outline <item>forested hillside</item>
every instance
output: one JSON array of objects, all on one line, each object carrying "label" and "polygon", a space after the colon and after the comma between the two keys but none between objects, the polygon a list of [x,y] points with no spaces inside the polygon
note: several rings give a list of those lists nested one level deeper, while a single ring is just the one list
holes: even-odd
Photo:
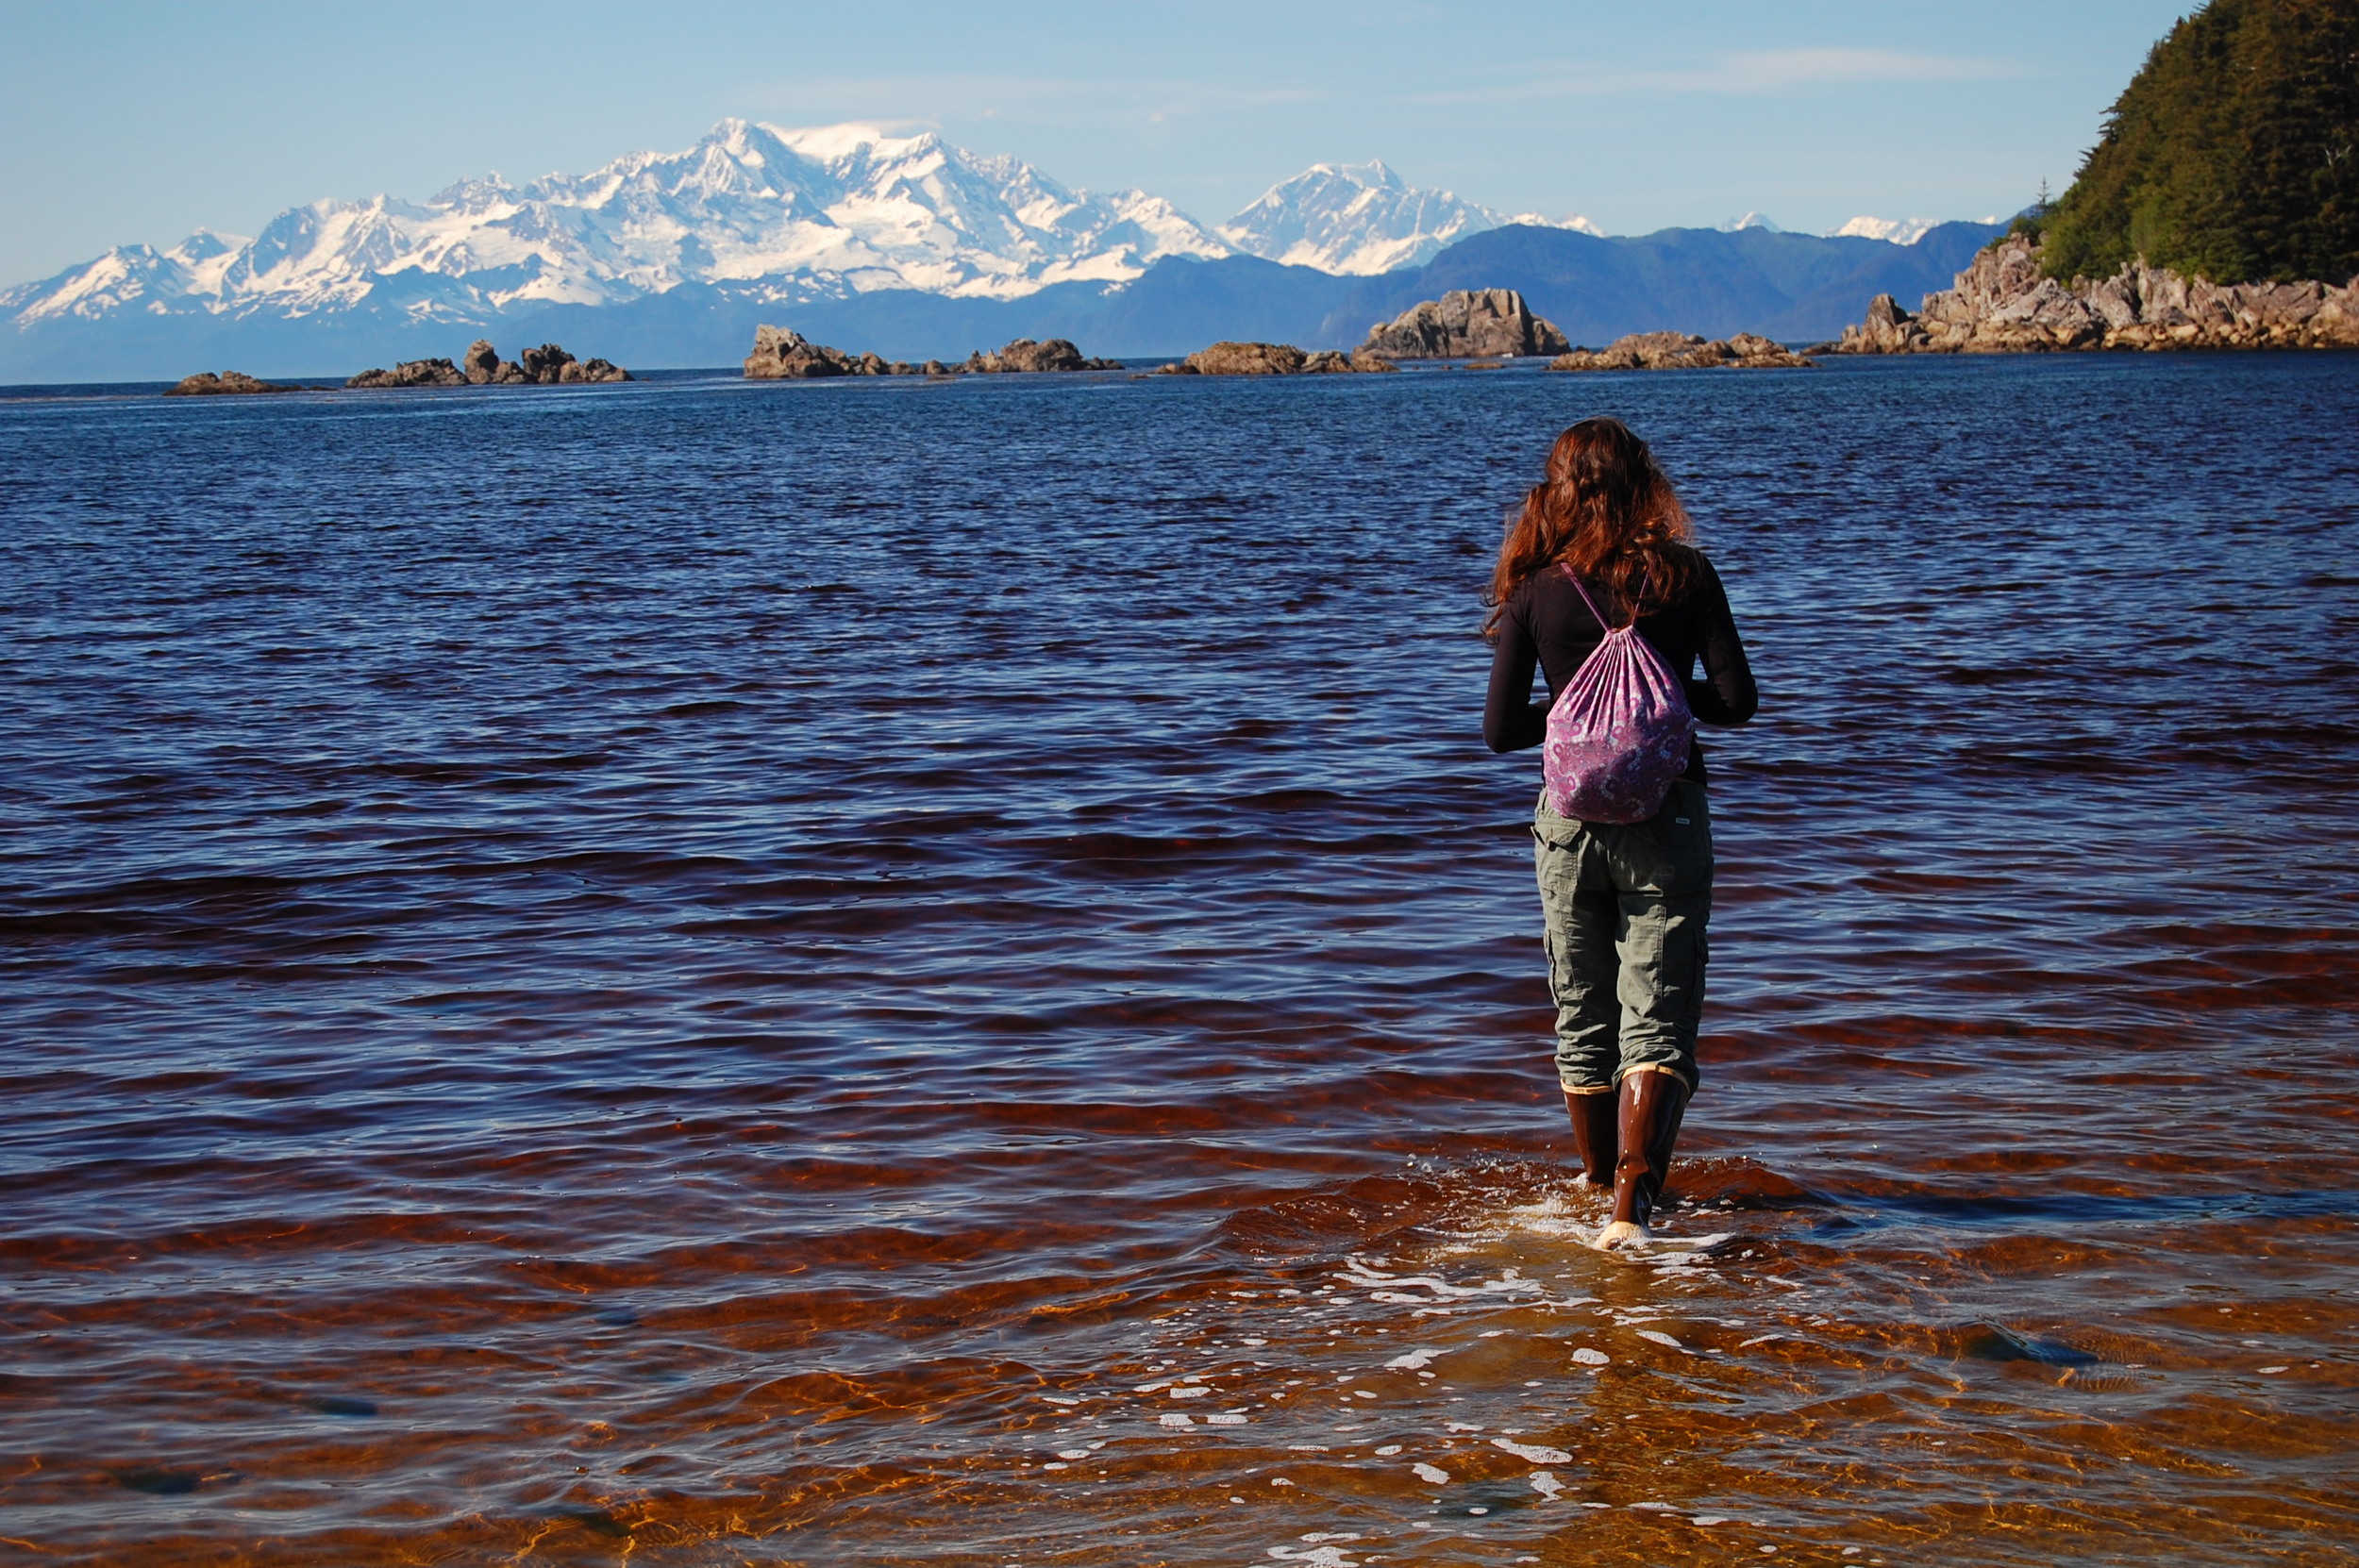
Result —
[{"label": "forested hillside", "polygon": [[2359,271],[2359,0],[2211,0],[2165,36],[2108,114],[2104,130],[2071,187],[2045,217],[2042,264],[2052,277],[2105,277],[2134,258],[2218,283],[2312,278],[2339,283]]}]

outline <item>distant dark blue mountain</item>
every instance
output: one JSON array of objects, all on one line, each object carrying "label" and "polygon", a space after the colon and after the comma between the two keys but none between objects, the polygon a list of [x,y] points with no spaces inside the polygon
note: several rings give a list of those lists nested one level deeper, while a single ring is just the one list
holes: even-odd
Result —
[{"label": "distant dark blue mountain", "polygon": [[1091,354],[1132,359],[1180,355],[1222,339],[1290,342],[1305,347],[1352,347],[1376,322],[1452,289],[1512,287],[1577,342],[1598,345],[1630,331],[1671,329],[1720,336],[1744,329],[1790,342],[1829,338],[1861,316],[1873,294],[1890,292],[1908,304],[1949,282],[1999,228],[1953,222],[1910,244],[1752,230],[1667,229],[1645,236],[1602,238],[1564,229],[1513,226],[1485,231],[1443,250],[1423,266],[1374,276],[1341,276],[1242,256],[1210,259],[1166,256],[1128,285],[1062,283],[1017,300],[965,299],[900,289],[788,306],[730,287],[694,282],[621,305],[527,305],[476,325],[436,321],[402,293],[396,273],[359,309],[304,316],[118,313],[101,317],[62,316],[0,339],[0,383],[170,379],[198,369],[237,368],[266,376],[337,376],[397,359],[457,356],[479,331],[508,355],[543,341],[639,368],[733,365],[746,352],[758,323],[787,325],[813,341],[903,359],[953,359],[1020,337],[1068,337]]},{"label": "distant dark blue mountain", "polygon": [[1321,347],[1360,341],[1369,324],[1449,290],[1505,287],[1520,290],[1530,307],[1577,342],[1598,345],[1631,331],[1676,330],[1718,337],[1744,330],[1789,342],[1832,338],[1861,316],[1872,296],[1888,292],[1913,307],[1925,292],[1945,289],[2000,227],[1953,222],[1930,230],[1913,246],[1863,238],[1826,238],[1768,230],[1667,229],[1634,237],[1598,237],[1563,229],[1513,226],[1485,231],[1444,250],[1422,269],[1362,280],[1366,291],[1319,325]]}]

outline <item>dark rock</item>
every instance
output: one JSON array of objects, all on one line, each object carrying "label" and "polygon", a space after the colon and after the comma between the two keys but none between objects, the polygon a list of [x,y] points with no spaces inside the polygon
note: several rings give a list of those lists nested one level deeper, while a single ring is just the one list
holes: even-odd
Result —
[{"label": "dark rock", "polygon": [[521,363],[500,360],[493,344],[479,338],[468,347],[458,366],[445,359],[403,362],[392,371],[371,370],[347,381],[346,386],[363,388],[395,388],[470,385],[547,385],[628,381],[628,372],[600,358],[579,362],[563,347],[549,342],[523,351]]},{"label": "dark rock", "polygon": [[1384,359],[1359,350],[1348,356],[1330,349],[1308,354],[1291,345],[1261,342],[1221,342],[1190,356],[1184,361],[1164,365],[1153,374],[1238,375],[1396,372],[1397,368]]},{"label": "dark rock", "polygon": [[1602,350],[1578,349],[1554,359],[1548,368],[1553,371],[1649,370],[1715,368],[1810,368],[1815,362],[1765,338],[1740,332],[1726,340],[1708,340],[1695,335],[1661,331],[1625,336]]},{"label": "dark rock", "polygon": [[855,374],[857,366],[838,350],[811,343],[793,330],[763,325],[758,325],[755,345],[744,362],[744,375],[748,378],[817,378]]},{"label": "dark rock", "polygon": [[163,394],[177,396],[267,393],[298,391],[302,388],[266,382],[236,371],[200,373],[185,377]]},{"label": "dark rock", "polygon": [[870,351],[855,356],[828,346],[811,343],[791,329],[762,325],[758,327],[755,346],[745,361],[745,375],[750,378],[803,378],[842,375],[924,375],[937,377],[969,374],[1017,374],[1121,368],[1117,361],[1086,359],[1070,341],[1016,339],[995,353],[976,351],[961,364],[929,359],[922,365],[888,360]]},{"label": "dark rock", "polygon": [[1309,357],[1301,350],[1291,345],[1261,342],[1222,342],[1189,356],[1185,363],[1195,374],[1220,375],[1292,375],[1301,372]]},{"label": "dark rock", "polygon": [[527,348],[520,354],[519,362],[526,380],[535,384],[557,384],[562,380],[562,368],[574,362],[574,357],[560,346],[552,343],[545,343],[536,348]]},{"label": "dark rock", "polygon": [[462,386],[467,384],[467,377],[447,358],[401,362],[390,371],[381,368],[366,371],[347,380],[346,387],[367,389],[405,389],[409,388]]},{"label": "dark rock", "polygon": [[1518,292],[1505,289],[1447,292],[1439,300],[1420,303],[1389,323],[1377,324],[1360,348],[1363,353],[1396,359],[1449,359],[1514,357],[1563,354],[1572,346],[1556,326],[1531,313]]},{"label": "dark rock", "polygon": [[994,354],[974,353],[961,369],[973,374],[1053,373],[1122,368],[1117,360],[1087,359],[1069,340],[1054,339],[1037,342],[1020,337]]},{"label": "dark rock", "polygon": [[1332,349],[1312,352],[1305,359],[1301,368],[1302,374],[1342,374],[1362,373],[1374,374],[1397,373],[1398,367],[1386,359],[1362,351],[1355,351],[1347,356]]}]

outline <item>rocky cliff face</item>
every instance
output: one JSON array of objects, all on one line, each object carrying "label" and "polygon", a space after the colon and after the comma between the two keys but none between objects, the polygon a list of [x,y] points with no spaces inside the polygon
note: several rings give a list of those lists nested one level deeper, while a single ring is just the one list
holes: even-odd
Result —
[{"label": "rocky cliff face", "polygon": [[1925,296],[1918,313],[1912,315],[1887,294],[1875,296],[1862,324],[1846,327],[1839,342],[1821,346],[1829,352],[1854,354],[2058,351],[2062,350],[2359,346],[2359,277],[2338,287],[2315,281],[2220,286],[2133,260],[2110,278],[2063,283],[2041,275],[2039,246],[2017,234],[1981,253],[1955,279],[1952,289]]},{"label": "rocky cliff face", "polygon": [[1468,359],[1563,354],[1572,345],[1555,325],[1531,313],[1519,292],[1505,289],[1447,292],[1439,300],[1420,303],[1389,323],[1375,325],[1358,352],[1394,359]]},{"label": "rocky cliff face", "polygon": [[1602,350],[1577,350],[1553,359],[1548,368],[1552,371],[1646,370],[1714,368],[1812,368],[1815,362],[1772,341],[1748,333],[1738,333],[1726,340],[1707,340],[1698,336],[1664,331],[1624,336]]}]

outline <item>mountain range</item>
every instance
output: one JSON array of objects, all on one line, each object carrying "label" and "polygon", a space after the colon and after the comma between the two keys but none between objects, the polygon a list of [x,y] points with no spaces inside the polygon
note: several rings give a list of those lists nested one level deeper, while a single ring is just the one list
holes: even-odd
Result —
[{"label": "mountain range", "polygon": [[1349,346],[1375,318],[1431,294],[1427,274],[1466,277],[1452,287],[1516,287],[1569,332],[1605,337],[1652,327],[1831,336],[1877,292],[1911,295],[1946,285],[1987,227],[1856,218],[1834,237],[1786,235],[1755,213],[1732,227],[1608,238],[1586,219],[1511,215],[1404,181],[1382,163],[1314,165],[1213,228],[1143,190],[1098,193],[1064,187],[1025,162],[857,125],[793,130],[728,119],[684,153],[632,153],[583,176],[553,175],[518,188],[495,175],[458,182],[421,204],[382,196],[290,208],[250,241],[200,231],[167,250],[127,245],[50,277],[0,292],[0,382],[158,378],[220,361],[283,375],[320,375],[456,349],[477,332],[524,342],[546,336],[641,367],[733,363],[757,321],[776,321],[841,346],[922,359],[1019,335],[1072,337],[1093,354],[1148,355],[1185,350],[1216,337],[1280,337],[1310,346]]}]

